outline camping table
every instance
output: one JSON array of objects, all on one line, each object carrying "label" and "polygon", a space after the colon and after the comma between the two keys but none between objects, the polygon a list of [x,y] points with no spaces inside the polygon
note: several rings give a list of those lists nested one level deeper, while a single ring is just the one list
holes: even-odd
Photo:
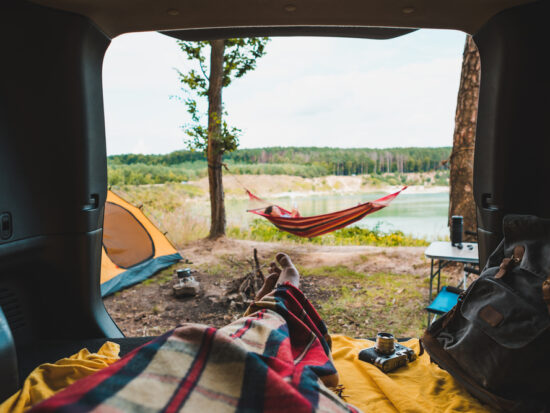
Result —
[{"label": "camping table", "polygon": [[[433,282],[435,277],[437,276],[437,288],[436,295],[440,290],[440,284],[441,270],[449,264],[453,262],[457,262],[476,265],[479,265],[478,250],[478,243],[462,243],[462,249],[452,245],[451,242],[439,241],[430,244],[424,253],[426,257],[431,259],[431,267],[429,287],[428,305],[430,304],[433,298]],[[467,285],[467,279],[468,275],[465,271],[462,283],[463,290]],[[433,262],[437,260],[437,269],[434,273],[435,266]],[[428,316],[428,326],[429,324],[429,313]]]}]

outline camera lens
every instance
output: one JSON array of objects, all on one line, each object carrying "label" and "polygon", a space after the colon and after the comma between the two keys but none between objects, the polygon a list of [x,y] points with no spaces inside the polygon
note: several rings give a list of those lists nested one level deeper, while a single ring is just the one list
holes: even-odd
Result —
[{"label": "camera lens", "polygon": [[451,221],[451,242],[453,246],[460,246],[462,245],[463,223],[463,217],[461,216],[452,216]]},{"label": "camera lens", "polygon": [[375,349],[378,353],[386,355],[394,353],[394,345],[395,339],[393,335],[385,332],[377,333]]}]

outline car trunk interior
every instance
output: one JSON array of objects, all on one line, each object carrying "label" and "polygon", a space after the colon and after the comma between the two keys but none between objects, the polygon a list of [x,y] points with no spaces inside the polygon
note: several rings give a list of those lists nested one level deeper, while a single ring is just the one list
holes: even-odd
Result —
[{"label": "car trunk interior", "polygon": [[420,0],[409,3],[383,0],[353,1],[302,1],[293,8],[286,2],[220,0],[196,2],[109,0],[38,0],[34,2],[6,0],[0,4],[2,64],[0,68],[0,340],[0,401],[15,391],[32,368],[43,362],[50,362],[86,346],[94,352],[106,338],[122,343],[122,354],[145,342],[147,338],[125,338],[104,308],[99,286],[103,219],[107,189],[107,166],[102,88],[102,60],[112,37],[132,31],[169,31],[169,35],[183,39],[205,39],[254,36],[338,36],[381,39],[404,35],[412,30],[425,27],[463,30],[473,35],[481,55],[482,73],[475,153],[474,190],[477,211],[480,266],[502,238],[501,227],[505,214],[529,214],[550,218],[550,192],[545,190],[550,176],[550,134],[547,119],[550,109],[550,82],[547,63],[549,1],[529,2],[517,0],[451,1]]}]

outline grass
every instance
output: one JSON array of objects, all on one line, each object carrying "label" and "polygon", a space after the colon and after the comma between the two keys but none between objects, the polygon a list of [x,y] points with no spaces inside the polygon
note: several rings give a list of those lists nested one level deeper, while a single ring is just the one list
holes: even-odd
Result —
[{"label": "grass", "polygon": [[161,285],[171,281],[173,278],[173,270],[174,269],[170,268],[160,272],[160,273],[143,281],[141,284],[144,285],[158,284]]},{"label": "grass", "polygon": [[298,267],[300,274],[305,277],[309,276],[326,277],[348,278],[355,279],[364,279],[365,275],[354,271],[343,265],[338,265],[336,266],[325,266],[310,268],[302,267]]},{"label": "grass", "polygon": [[[388,331],[400,337],[417,337],[424,331],[426,320],[425,308],[424,277],[407,274],[398,274],[380,273],[368,275],[349,277],[349,272],[344,272],[344,276],[331,276],[334,287],[327,287],[330,294],[328,299],[318,304],[318,310],[332,333],[339,333],[354,337],[372,337],[381,331]],[[319,277],[322,273],[341,274],[342,268],[322,268]]]},{"label": "grass", "polygon": [[[299,271],[303,276],[304,281],[309,281],[319,288],[321,299],[317,299],[315,304],[331,333],[337,333],[355,337],[374,337],[379,331],[388,331],[399,337],[419,337],[426,327],[427,314],[424,309],[427,304],[426,300],[429,283],[428,275],[400,274],[381,272],[370,274],[356,271],[353,267],[356,263],[360,265],[368,261],[367,256],[360,255],[354,264],[346,265],[299,267]],[[446,274],[442,274],[441,281],[443,286],[449,282]]]},{"label": "grass", "polygon": [[188,242],[208,236],[209,221],[194,212],[197,207],[196,198],[205,196],[205,192],[200,188],[189,184],[170,183],[165,185],[119,186],[112,188],[115,192],[134,205],[141,206],[144,213],[168,238],[176,247],[180,248]]},{"label": "grass", "polygon": [[230,266],[219,263],[215,264],[210,264],[201,266],[200,269],[201,271],[206,273],[210,275],[218,275],[227,274],[231,272],[233,272],[233,268],[230,267]]},{"label": "grass", "polygon": [[423,239],[418,239],[405,234],[401,231],[382,232],[377,227],[371,230],[357,227],[347,227],[322,236],[309,239],[300,237],[278,230],[276,227],[261,219],[255,219],[249,229],[242,229],[236,226],[228,228],[228,236],[234,238],[265,242],[281,241],[304,244],[307,243],[319,245],[362,245],[385,246],[426,246],[430,243]]}]

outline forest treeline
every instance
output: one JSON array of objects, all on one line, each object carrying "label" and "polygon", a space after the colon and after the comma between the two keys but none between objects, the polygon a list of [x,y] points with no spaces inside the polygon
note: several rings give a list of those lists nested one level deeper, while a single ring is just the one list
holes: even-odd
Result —
[{"label": "forest treeline", "polygon": [[[399,148],[379,149],[357,148],[279,147],[240,149],[224,155],[224,162],[231,166],[232,173],[242,174],[246,173],[259,174],[286,174],[307,177],[330,175],[350,175],[419,172],[447,169],[441,162],[450,158],[451,147],[423,148]],[[164,155],[127,154],[108,156],[110,175],[131,175],[142,174],[149,175],[153,183],[194,179],[204,174],[200,171],[206,167],[204,153],[197,151],[177,151]]]}]

